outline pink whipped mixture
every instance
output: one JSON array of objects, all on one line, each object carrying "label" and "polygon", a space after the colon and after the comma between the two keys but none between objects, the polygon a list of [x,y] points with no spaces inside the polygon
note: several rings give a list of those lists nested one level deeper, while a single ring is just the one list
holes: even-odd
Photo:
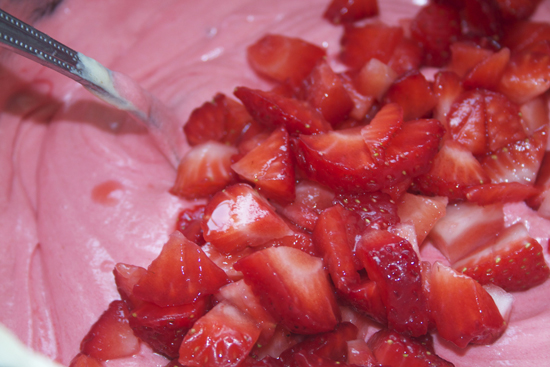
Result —
[{"label": "pink whipped mixture", "polygon": [[[115,263],[123,262],[146,267],[159,251],[174,227],[177,213],[189,203],[167,193],[175,178],[175,170],[157,149],[145,130],[124,114],[102,103],[74,82],[9,52],[0,49],[0,254],[0,321],[32,348],[66,365],[78,351],[80,340],[111,301],[118,298],[112,272]],[[45,8],[49,1],[20,1],[0,0],[0,8],[31,22],[49,35],[114,69],[132,76],[176,112],[183,124],[191,111],[219,91],[230,95],[234,87],[240,85],[266,89],[270,84],[259,79],[246,64],[245,48],[267,32],[296,36],[328,48],[328,55],[336,55],[341,31],[320,18],[328,0],[227,1],[205,0],[62,0],[51,14],[42,15],[34,9]],[[547,364],[550,357],[548,325],[550,321],[550,281],[527,292],[516,293],[511,322],[505,335],[495,344],[459,350],[436,338],[436,353],[459,366],[539,366]],[[382,21],[396,25],[399,19],[414,16],[420,0],[379,0]],[[141,354],[128,359],[109,362],[109,366],[164,366],[168,361],[154,354],[143,344]],[[533,215],[520,205],[507,207],[508,220]],[[533,230],[547,229],[538,234],[546,249],[550,221],[532,224]],[[550,21],[550,1],[544,0],[535,18]],[[438,256],[429,246],[422,251],[428,257]]]}]

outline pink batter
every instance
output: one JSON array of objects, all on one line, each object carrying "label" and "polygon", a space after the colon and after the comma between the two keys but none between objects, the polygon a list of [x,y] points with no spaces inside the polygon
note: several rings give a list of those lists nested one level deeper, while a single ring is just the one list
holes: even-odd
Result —
[{"label": "pink batter", "polygon": [[[0,216],[0,321],[15,332],[22,341],[55,360],[67,365],[78,351],[80,340],[111,301],[118,297],[112,274],[114,263],[121,262],[146,266],[155,258],[174,227],[177,213],[188,203],[167,193],[175,178],[175,171],[155,146],[147,133],[124,114],[105,105],[74,82],[22,58],[0,50]],[[53,37],[113,69],[130,75],[175,111],[183,124],[191,111],[219,91],[228,94],[238,85],[264,89],[270,86],[257,77],[246,64],[245,48],[267,32],[299,37],[328,48],[329,56],[338,53],[341,30],[320,18],[328,0],[227,1],[205,0],[63,0],[51,14],[38,18],[32,10],[44,2],[0,0],[0,7],[21,18],[33,20],[35,26]],[[436,353],[459,366],[546,365],[550,359],[548,324],[550,320],[550,281],[525,293],[516,293],[512,321],[506,333],[496,344],[458,350],[436,338]],[[394,25],[402,18],[415,16],[418,0],[380,0],[381,20]],[[168,362],[143,346],[141,354],[128,359],[108,362],[110,366],[163,366]],[[550,20],[550,1],[544,0],[535,18]],[[512,222],[515,211],[508,216]]]}]

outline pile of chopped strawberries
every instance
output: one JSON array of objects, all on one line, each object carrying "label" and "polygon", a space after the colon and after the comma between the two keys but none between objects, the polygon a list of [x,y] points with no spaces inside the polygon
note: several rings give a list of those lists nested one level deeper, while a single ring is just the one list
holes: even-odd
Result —
[{"label": "pile of chopped strawberries", "polygon": [[[496,342],[506,329],[515,293],[545,283],[550,273],[543,255],[546,251],[520,220],[513,224],[505,222],[504,206],[517,202],[535,215],[550,218],[550,161],[546,155],[549,120],[547,92],[550,87],[550,24],[526,21],[536,8],[536,0],[436,0],[421,8],[415,18],[395,27],[363,19],[379,15],[376,0],[333,0],[325,12],[325,19],[344,28],[339,59],[348,69],[337,74],[327,61],[325,49],[299,39],[269,34],[248,48],[248,62],[258,74],[273,81],[274,89],[266,91],[240,86],[234,90],[234,98],[221,94],[194,110],[184,128],[191,149],[181,162],[172,193],[198,204],[182,212],[175,232],[148,269],[121,263],[113,270],[121,299],[113,302],[82,341],[81,352],[72,362],[72,367],[101,366],[101,361],[135,355],[142,342],[172,361],[166,366],[298,367],[309,366],[453,366],[435,353],[431,334],[435,333],[459,347]],[[427,241],[437,248],[446,261],[426,262],[419,253]],[[437,68],[433,79],[424,77],[428,68]]]}]

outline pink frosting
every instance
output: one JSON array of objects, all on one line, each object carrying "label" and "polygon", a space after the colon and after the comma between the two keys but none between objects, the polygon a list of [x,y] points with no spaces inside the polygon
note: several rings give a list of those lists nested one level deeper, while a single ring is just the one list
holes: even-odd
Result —
[{"label": "pink frosting", "polygon": [[[113,299],[118,298],[112,274],[114,264],[121,261],[146,267],[157,254],[175,225],[177,213],[189,203],[167,193],[175,178],[175,171],[155,146],[143,127],[137,125],[123,113],[103,104],[77,84],[29,61],[1,50],[0,55],[0,214],[0,321],[13,330],[22,341],[55,360],[67,364],[78,351],[80,341],[91,325]],[[64,0],[52,14],[36,22],[35,26],[64,43],[114,69],[129,74],[176,112],[182,125],[190,112],[219,91],[230,94],[236,85],[265,88],[270,85],[256,76],[246,64],[245,48],[267,32],[296,36],[328,48],[329,56],[338,53],[341,30],[321,19],[327,0],[280,0],[271,2],[252,0],[215,1],[167,0]],[[544,365],[550,359],[547,325],[550,321],[550,281],[542,286],[523,293],[516,293],[512,320],[506,334],[494,345],[458,350],[437,338],[437,353],[459,366]],[[418,7],[413,0],[380,0],[381,21],[397,25],[399,18],[413,17]],[[167,361],[144,347],[140,355],[127,359],[108,362],[112,366],[163,366]],[[28,7],[0,0],[0,7],[24,17]],[[550,0],[541,4],[537,19],[548,19]]]}]

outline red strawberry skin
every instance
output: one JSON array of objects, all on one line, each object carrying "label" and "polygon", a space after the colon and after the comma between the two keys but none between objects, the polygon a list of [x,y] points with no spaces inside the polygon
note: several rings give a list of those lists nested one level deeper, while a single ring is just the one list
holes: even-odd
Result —
[{"label": "red strawberry skin", "polygon": [[352,23],[356,21],[378,15],[379,11],[377,0],[357,0],[353,1],[345,0],[332,0],[324,14],[324,18],[335,24],[346,23]]},{"label": "red strawberry skin", "polygon": [[359,258],[365,267],[370,279],[374,280],[381,290],[382,299],[386,305],[388,324],[389,328],[401,333],[405,333],[414,336],[424,335],[428,329],[428,312],[425,297],[422,288],[422,280],[420,268],[420,262],[418,256],[409,242],[384,230],[367,230],[357,244],[357,251]]},{"label": "red strawberry skin", "polygon": [[146,273],[134,287],[134,296],[162,307],[183,305],[193,303],[199,296],[216,293],[217,289],[229,281],[225,273],[206,256],[199,246],[186,239],[180,232],[176,231],[171,235],[169,240],[164,246],[159,256],[149,266]]},{"label": "red strawberry skin", "polygon": [[281,246],[268,248],[254,253],[240,260],[234,265],[235,269],[242,272],[245,281],[259,298],[261,303],[271,314],[276,320],[293,332],[300,334],[313,334],[332,330],[338,322],[340,315],[333,289],[324,270],[322,260],[290,247]]}]

